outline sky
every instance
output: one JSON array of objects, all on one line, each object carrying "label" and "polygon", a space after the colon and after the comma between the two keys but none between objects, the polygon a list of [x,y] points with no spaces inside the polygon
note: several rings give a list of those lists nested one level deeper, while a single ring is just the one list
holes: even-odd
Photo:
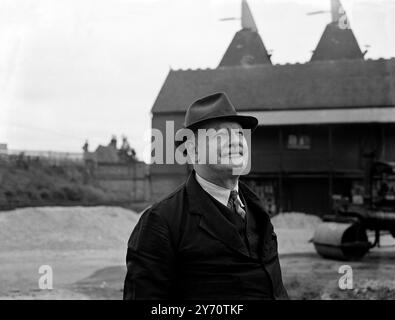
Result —
[{"label": "sky", "polygon": [[[219,19],[232,17],[239,18],[241,14],[241,0],[0,0],[0,143],[7,143],[9,149],[28,150],[47,150],[73,152],[82,152],[82,146],[87,138],[90,150],[94,150],[99,144],[107,145],[112,135],[117,135],[119,142],[125,134],[140,159],[148,160],[149,133],[151,122],[151,108],[170,69],[216,68],[236,32],[241,28],[239,20],[223,21]],[[266,49],[271,50],[273,64],[303,63],[308,61],[326,25],[332,19],[329,13],[306,15],[310,12],[330,9],[330,0],[248,0],[249,5]],[[343,5],[351,22],[351,26],[362,50],[369,49],[365,57],[373,59],[395,57],[395,0],[342,0]]]}]

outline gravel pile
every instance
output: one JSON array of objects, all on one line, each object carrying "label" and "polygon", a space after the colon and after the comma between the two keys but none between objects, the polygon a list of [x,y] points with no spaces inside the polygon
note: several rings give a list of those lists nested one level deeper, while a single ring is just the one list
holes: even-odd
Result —
[{"label": "gravel pile", "polygon": [[91,249],[122,248],[126,247],[127,241],[138,219],[138,215],[133,211],[118,207],[112,207],[101,206],[97,207],[48,207],[26,208],[9,211],[0,212],[0,251],[44,249],[45,250],[68,250]]},{"label": "gravel pile", "polygon": [[278,237],[278,250],[279,254],[309,253],[313,253],[315,252],[313,244],[309,241],[312,239],[316,226],[322,221],[319,217],[302,213],[294,212],[290,212],[288,213],[282,213],[275,216],[271,219],[275,231]]},{"label": "gravel pile", "polygon": [[[48,207],[26,208],[0,212],[0,251],[25,250],[39,249],[44,250],[64,250],[125,248],[131,232],[137,222],[139,216],[133,211],[118,207],[98,206],[100,207]],[[301,213],[282,213],[272,218],[272,222],[279,237],[280,252],[297,252],[310,250],[312,245],[308,242],[316,225],[321,221],[318,217]]]},{"label": "gravel pile", "polygon": [[314,229],[322,220],[318,217],[313,215],[309,215],[304,213],[292,212],[287,213],[281,213],[275,216],[271,219],[272,223],[276,229]]}]

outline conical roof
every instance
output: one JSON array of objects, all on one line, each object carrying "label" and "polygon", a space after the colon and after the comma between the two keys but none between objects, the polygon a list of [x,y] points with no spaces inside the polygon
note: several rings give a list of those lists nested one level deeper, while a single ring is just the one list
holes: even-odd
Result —
[{"label": "conical roof", "polygon": [[236,33],[232,41],[224,55],[218,67],[229,66],[238,66],[240,65],[245,66],[261,64],[271,64],[270,56],[269,56],[265,47],[258,33],[247,29],[242,29]]},{"label": "conical roof", "polygon": [[264,64],[271,64],[270,56],[267,51],[259,34],[250,9],[247,2],[244,0],[242,2],[242,14],[241,21],[242,29],[236,33],[232,41],[224,55],[218,67],[231,66],[246,66]]},{"label": "conical roof", "polygon": [[332,22],[327,25],[315,50],[310,61],[330,60],[353,59],[363,59],[363,54],[360,48],[353,32],[350,26],[345,12],[339,0],[332,0]]}]

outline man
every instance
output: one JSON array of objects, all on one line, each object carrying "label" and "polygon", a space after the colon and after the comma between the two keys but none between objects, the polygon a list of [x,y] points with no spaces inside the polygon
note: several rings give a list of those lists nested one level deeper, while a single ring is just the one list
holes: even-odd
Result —
[{"label": "man", "polygon": [[[193,170],[186,182],[174,192],[145,211],[132,233],[128,244],[127,259],[127,273],[124,286],[124,299],[284,299],[288,299],[287,293],[283,285],[277,250],[277,239],[268,215],[262,207],[260,200],[247,186],[239,181],[239,168],[246,165],[247,144],[242,131],[255,129],[258,122],[256,118],[238,115],[233,105],[224,93],[216,93],[195,101],[187,110],[184,127],[193,131],[196,135],[184,142],[190,158],[194,159]],[[215,129],[205,136],[199,136],[198,129]],[[213,163],[207,160],[214,155],[217,161]]]}]

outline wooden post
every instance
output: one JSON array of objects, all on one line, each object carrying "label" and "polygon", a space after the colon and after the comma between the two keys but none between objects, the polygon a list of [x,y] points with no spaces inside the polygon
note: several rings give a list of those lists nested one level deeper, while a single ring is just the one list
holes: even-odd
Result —
[{"label": "wooden post", "polygon": [[332,204],[333,198],[333,176],[334,172],[333,155],[333,145],[332,126],[328,124],[328,165],[329,173],[328,171],[329,183],[329,210],[332,211],[333,203]]},{"label": "wooden post", "polygon": [[279,151],[279,166],[278,181],[279,187],[278,198],[278,204],[277,208],[278,213],[282,212],[284,208],[283,193],[283,136],[282,127],[279,127],[278,135]]},{"label": "wooden post", "polygon": [[381,158],[385,161],[389,159],[386,159],[386,140],[386,124],[381,124]]}]

